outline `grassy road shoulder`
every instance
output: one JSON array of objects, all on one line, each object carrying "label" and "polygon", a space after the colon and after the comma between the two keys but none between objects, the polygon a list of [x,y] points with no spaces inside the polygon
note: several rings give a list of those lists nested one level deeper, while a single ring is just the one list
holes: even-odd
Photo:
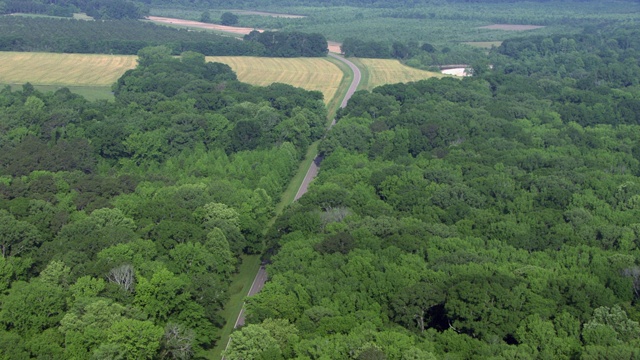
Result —
[{"label": "grassy road shoulder", "polygon": [[252,282],[261,265],[260,255],[251,255],[242,257],[240,267],[239,265],[238,273],[233,276],[229,289],[230,296],[221,314],[224,317],[226,325],[221,329],[220,335],[220,339],[215,347],[204,356],[210,359],[220,359],[227,343],[229,336],[233,330],[237,318],[243,306],[245,297],[251,288]]}]

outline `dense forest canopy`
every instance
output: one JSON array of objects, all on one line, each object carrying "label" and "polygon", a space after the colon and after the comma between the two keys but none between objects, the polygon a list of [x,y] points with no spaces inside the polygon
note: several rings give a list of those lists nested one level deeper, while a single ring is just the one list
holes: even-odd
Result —
[{"label": "dense forest canopy", "polygon": [[123,75],[114,86],[115,102],[89,101],[64,89],[51,93],[40,93],[27,83],[20,91],[0,90],[0,358],[25,359],[34,357],[63,358],[121,358],[126,359],[191,358],[214,345],[223,322],[219,313],[227,297],[230,275],[235,271],[239,255],[262,252],[261,234],[273,214],[274,206],[310,142],[321,138],[327,114],[320,94],[281,84],[260,88],[238,82],[228,65],[205,62],[204,55],[190,51],[175,59],[166,47],[152,47],[141,50],[139,66]]},{"label": "dense forest canopy", "polygon": [[[205,62],[204,54],[325,55],[326,37],[314,31],[303,33],[283,23],[280,32],[251,33],[245,41],[115,19],[144,15],[148,6],[254,6],[255,2],[150,2],[2,2],[2,10],[21,5],[43,14],[84,10],[109,21],[84,22],[56,19],[0,18],[1,49],[139,53],[139,65],[122,76],[113,86],[115,101],[89,101],[65,89],[43,94],[27,83],[19,90],[0,89],[0,358],[185,359],[203,357],[217,341],[230,282],[243,254],[264,254],[270,279],[261,293],[247,300],[247,325],[234,333],[225,359],[638,359],[640,353],[640,34],[633,14],[618,23],[610,13],[581,30],[516,36],[489,50],[468,51],[433,43],[421,35],[392,40],[396,27],[383,36],[370,30],[368,39],[343,37],[348,54],[394,57],[423,68],[447,61],[469,61],[474,77],[388,85],[355,94],[337,117],[337,124],[325,135],[326,110],[321,94],[278,84],[260,88],[241,83],[227,65]],[[393,8],[369,17],[373,8],[407,3],[333,1],[308,3],[364,6],[330,21],[357,23],[341,30],[343,34],[375,20],[384,29],[388,21],[465,21],[466,14],[433,13]],[[311,143],[319,140],[323,167],[307,193],[272,223],[275,205]],[[502,13],[474,16],[472,22],[509,16]],[[124,4],[127,15],[120,16],[109,4]],[[311,26],[326,27],[327,23],[310,16]],[[562,21],[557,17],[535,16],[552,24]],[[591,14],[574,23],[582,27]],[[286,5],[308,4],[289,0]]]},{"label": "dense forest canopy", "polygon": [[[276,353],[283,358],[314,359],[479,359],[616,359],[640,357],[640,289],[640,236],[636,200],[640,199],[640,117],[640,70],[637,28],[611,28],[570,36],[513,40],[496,49],[494,68],[477,63],[474,77],[458,80],[449,78],[382,86],[370,92],[356,92],[319,148],[325,157],[319,174],[309,192],[279,218],[270,232],[271,280],[260,293],[247,301],[249,323],[233,337],[229,360]],[[260,346],[248,340],[257,336],[265,339]],[[568,55],[574,63],[570,69],[563,62]]]}]

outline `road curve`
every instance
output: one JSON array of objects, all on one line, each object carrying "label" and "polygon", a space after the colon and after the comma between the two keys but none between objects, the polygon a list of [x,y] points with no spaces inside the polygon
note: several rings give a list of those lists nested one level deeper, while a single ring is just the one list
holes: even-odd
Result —
[{"label": "road curve", "polygon": [[[330,53],[328,55],[346,64],[353,72],[353,79],[344,97],[340,106],[342,108],[346,107],[348,102],[359,86],[361,79],[361,72],[357,66],[342,56]],[[294,198],[295,202],[306,193],[309,185],[313,179],[317,176],[322,159],[317,156],[311,164]],[[333,120],[328,130],[336,123],[336,119]]]},{"label": "road curve", "polygon": [[350,86],[342,102],[340,107],[345,108],[349,100],[355,92],[360,83],[361,79],[361,73],[358,67],[350,61],[342,56],[333,53],[329,53],[328,55],[344,63],[349,66],[349,68],[353,71],[354,77]]}]

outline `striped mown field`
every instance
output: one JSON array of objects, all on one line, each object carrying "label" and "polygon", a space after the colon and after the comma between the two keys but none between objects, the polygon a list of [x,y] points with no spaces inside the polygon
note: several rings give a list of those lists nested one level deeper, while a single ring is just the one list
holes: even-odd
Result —
[{"label": "striped mown field", "polygon": [[137,65],[137,56],[86,54],[68,54],[24,52],[0,52],[0,84],[22,84],[29,82],[35,85],[91,86],[110,86],[127,70],[133,68]]},{"label": "striped mown field", "polygon": [[397,60],[387,59],[371,59],[359,58],[353,62],[361,69],[363,77],[359,90],[370,90],[378,86],[395,83],[403,83],[427,79],[433,77],[439,77],[447,76],[440,73],[421,70],[409,67],[404,65]]},{"label": "striped mown field", "polygon": [[[37,85],[49,85],[76,87],[105,87],[105,92],[109,94],[109,87],[127,70],[137,66],[137,56],[88,54],[73,54],[14,52],[0,52],[0,84],[8,84],[21,85],[27,82]],[[336,65],[324,58],[291,58],[225,57],[206,57],[207,61],[214,61],[228,64],[237,74],[240,81],[262,86],[277,82],[288,84],[310,90],[322,91],[326,104],[333,98],[344,75]],[[369,90],[384,84],[415,81],[435,77],[442,77],[442,74],[420,70],[403,65],[398,60],[382,59],[354,59],[363,72],[363,79],[360,89]]]},{"label": "striped mown field", "polygon": [[343,77],[342,71],[334,64],[323,58],[274,58],[252,57],[226,57],[208,57],[206,61],[213,61],[227,64],[236,72],[239,80],[250,84],[264,86],[276,82],[283,83],[309,90],[316,90],[323,93],[325,103],[329,102],[334,96]]}]

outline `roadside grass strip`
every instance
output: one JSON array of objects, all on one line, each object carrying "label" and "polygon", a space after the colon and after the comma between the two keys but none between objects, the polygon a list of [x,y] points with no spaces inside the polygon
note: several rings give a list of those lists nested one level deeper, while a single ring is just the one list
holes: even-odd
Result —
[{"label": "roadside grass strip", "polygon": [[402,64],[398,60],[386,59],[372,59],[358,58],[357,63],[363,71],[363,78],[365,77],[364,73],[366,73],[366,81],[363,81],[359,90],[371,90],[376,87],[386,84],[399,83],[404,83],[422,80],[434,77],[440,78],[446,76],[440,73],[416,69]]},{"label": "roadside grass strip", "polygon": [[265,86],[276,82],[283,83],[309,90],[323,92],[325,103],[327,103],[334,97],[343,77],[343,72],[332,62],[324,58],[274,58],[252,57],[209,57],[205,60],[224,63],[230,66],[237,74],[239,80],[254,85]]},{"label": "roadside grass strip", "polygon": [[24,52],[0,52],[0,83],[7,84],[23,84],[29,82],[35,85],[101,86],[110,86],[127,70],[134,68],[137,64],[137,56],[89,54],[71,54]]}]

